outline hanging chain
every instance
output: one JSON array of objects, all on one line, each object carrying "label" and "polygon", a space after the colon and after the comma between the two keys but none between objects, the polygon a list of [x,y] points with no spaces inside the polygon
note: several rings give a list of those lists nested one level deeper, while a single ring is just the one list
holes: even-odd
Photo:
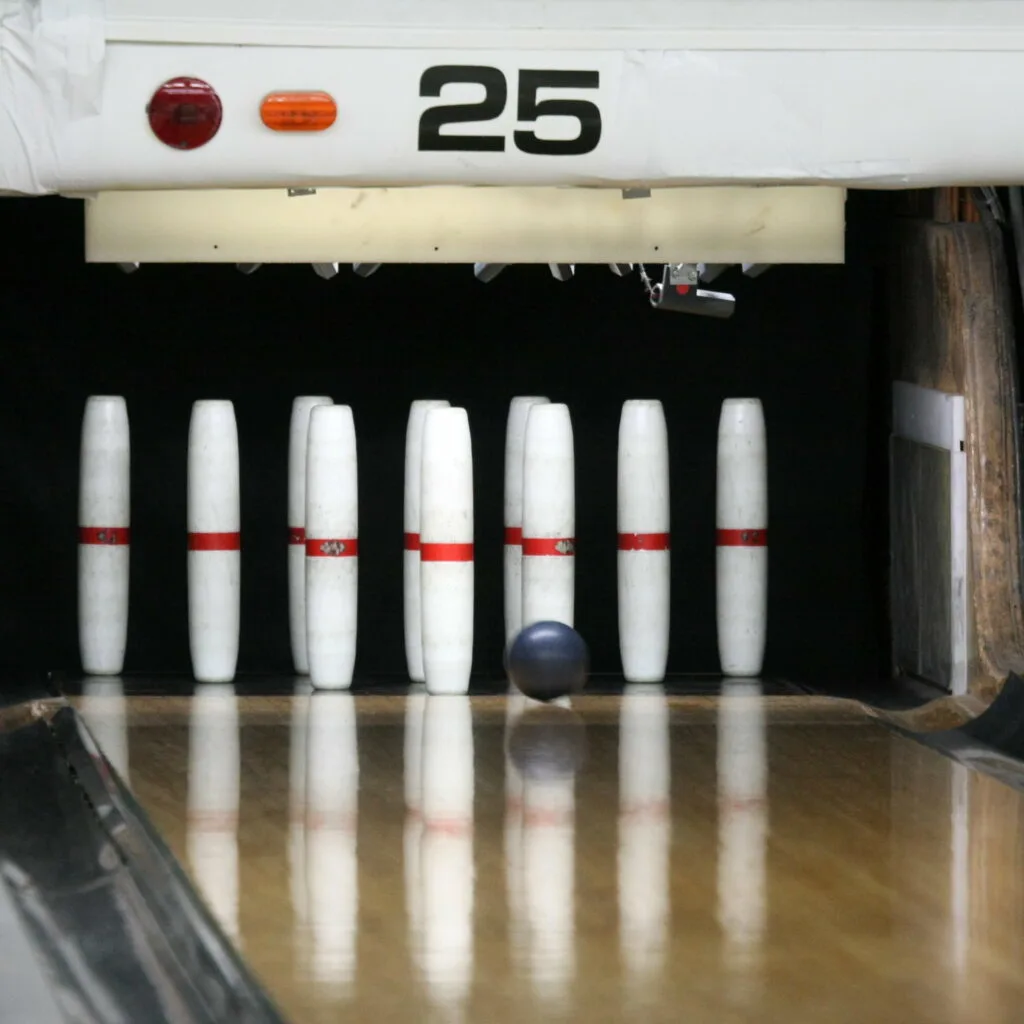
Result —
[{"label": "hanging chain", "polygon": [[639,274],[647,296],[650,299],[656,295],[655,290],[656,286],[652,282],[642,262],[638,265]]}]

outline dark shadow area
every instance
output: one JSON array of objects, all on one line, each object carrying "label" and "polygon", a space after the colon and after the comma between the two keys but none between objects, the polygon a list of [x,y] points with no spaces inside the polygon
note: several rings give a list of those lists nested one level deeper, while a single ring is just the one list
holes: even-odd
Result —
[{"label": "dark shadow area", "polygon": [[7,541],[0,571],[0,668],[76,670],[76,519],[79,430],[84,401],[91,392],[125,394],[132,428],[132,579],[127,672],[188,672],[185,535],[187,433],[191,402],[202,397],[232,398],[237,409],[242,461],[243,598],[240,672],[289,672],[286,567],[286,468],[290,403],[297,393],[326,393],[354,407],[360,459],[360,631],[357,673],[365,677],[404,672],[402,609],[402,497],[405,424],[411,399],[440,396],[468,408],[474,443],[477,557],[476,671],[500,674],[502,647],[502,493],[505,416],[512,395],[538,392],[571,405],[577,464],[577,626],[589,642],[594,672],[618,671],[615,530],[617,428],[622,400],[661,398],[670,430],[673,536],[672,673],[717,671],[714,611],[714,513],[716,433],[720,404],[726,396],[760,396],[768,427],[770,506],[770,615],[766,676],[876,682],[888,664],[881,566],[886,558],[884,430],[876,419],[889,397],[878,392],[878,343],[870,245],[880,202],[853,193],[846,267],[778,267],[753,281],[732,270],[715,285],[737,291],[739,311],[729,322],[651,311],[636,278],[619,279],[603,267],[580,267],[575,280],[559,284],[544,267],[511,267],[488,286],[475,281],[468,266],[390,266],[365,281],[347,271],[326,282],[305,266],[266,267],[249,277],[228,266],[145,266],[132,275],[82,262],[82,205],[66,199],[0,202],[0,223],[10,256],[5,272],[4,372],[0,386],[0,526]]}]

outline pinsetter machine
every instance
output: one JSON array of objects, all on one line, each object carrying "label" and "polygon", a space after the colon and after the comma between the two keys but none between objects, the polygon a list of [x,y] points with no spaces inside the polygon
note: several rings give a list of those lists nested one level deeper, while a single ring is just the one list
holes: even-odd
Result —
[{"label": "pinsetter machine", "polygon": [[708,289],[723,268],[740,263],[748,277],[775,263],[842,262],[845,191],[1024,181],[1024,142],[1007,124],[1005,104],[1024,88],[1024,4],[1009,0],[446,0],[355,2],[351,0],[256,0],[240,6],[197,0],[4,0],[0,31],[0,190],[11,194],[80,196],[86,202],[86,259],[133,269],[147,262],[230,262],[247,272],[266,262],[307,262],[328,279],[346,262],[363,276],[388,263],[465,262],[485,282],[512,263],[546,263],[559,281],[572,276],[576,264],[599,263],[639,276],[656,308],[730,315],[733,296]]}]

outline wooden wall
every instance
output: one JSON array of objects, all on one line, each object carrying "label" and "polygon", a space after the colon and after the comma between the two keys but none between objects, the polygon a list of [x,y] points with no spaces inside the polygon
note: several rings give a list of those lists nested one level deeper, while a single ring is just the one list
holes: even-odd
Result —
[{"label": "wooden wall", "polygon": [[905,215],[898,219],[887,253],[891,344],[891,378],[966,396],[971,598],[971,692],[987,698],[996,692],[1010,671],[1024,671],[1024,620],[1021,603],[1020,532],[1020,485],[1018,480],[1015,420],[1019,395],[1013,306],[1016,300],[999,227],[981,217],[963,188],[906,194]]}]

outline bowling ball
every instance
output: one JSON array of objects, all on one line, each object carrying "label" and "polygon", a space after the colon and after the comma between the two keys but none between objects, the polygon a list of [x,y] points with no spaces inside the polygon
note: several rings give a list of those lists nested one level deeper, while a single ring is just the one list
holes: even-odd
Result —
[{"label": "bowling ball", "polygon": [[582,719],[570,709],[548,704],[532,707],[522,714],[510,730],[506,743],[506,751],[510,760],[522,777],[528,781],[555,781],[573,776],[583,764],[586,751],[586,734]]},{"label": "bowling ball", "polygon": [[523,628],[509,646],[506,655],[506,670],[511,681],[525,696],[536,700],[547,701],[580,692],[586,683],[589,665],[589,655],[586,643],[576,631],[564,623],[553,621],[540,621]]}]

